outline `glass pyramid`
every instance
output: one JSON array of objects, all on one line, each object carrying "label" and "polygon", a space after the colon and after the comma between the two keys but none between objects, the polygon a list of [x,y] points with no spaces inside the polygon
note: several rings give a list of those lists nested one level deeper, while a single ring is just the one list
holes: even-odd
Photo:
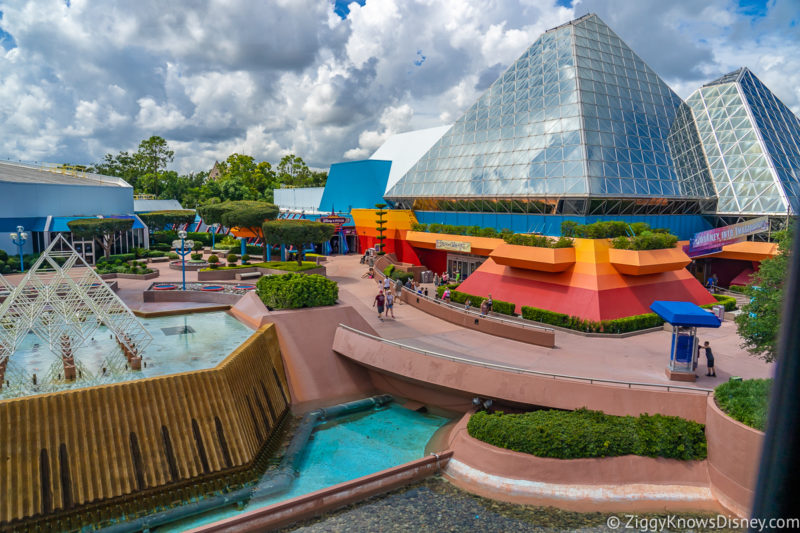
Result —
[{"label": "glass pyramid", "polygon": [[[687,151],[703,150],[718,199],[717,214],[786,214],[788,209],[797,214],[800,195],[800,120],[779,100],[746,68],[742,68],[707,84],[693,93],[687,100],[698,135],[693,148],[688,140],[685,145]],[[676,157],[677,166],[682,178],[695,173],[690,158]]]},{"label": "glass pyramid", "polygon": [[566,197],[633,198],[712,198],[713,190],[691,179],[680,181],[674,169],[667,142],[670,128],[682,100],[594,13],[545,32],[455,123],[451,129],[386,193],[386,198],[409,206],[423,198],[562,198]]}]

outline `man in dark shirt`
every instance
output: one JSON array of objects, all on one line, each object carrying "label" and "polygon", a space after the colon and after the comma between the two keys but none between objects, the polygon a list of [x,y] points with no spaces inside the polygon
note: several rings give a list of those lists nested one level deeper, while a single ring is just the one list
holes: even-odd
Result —
[{"label": "man in dark shirt", "polygon": [[714,365],[714,358],[713,353],[710,347],[710,343],[707,341],[705,341],[704,344],[705,353],[707,361],[707,372],[706,376],[716,377]]}]

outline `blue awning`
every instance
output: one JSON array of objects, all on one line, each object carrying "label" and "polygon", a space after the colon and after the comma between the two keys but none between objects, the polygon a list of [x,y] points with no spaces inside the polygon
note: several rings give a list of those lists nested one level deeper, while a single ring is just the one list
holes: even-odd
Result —
[{"label": "blue awning", "polygon": [[718,328],[722,324],[718,317],[693,303],[689,302],[673,301],[654,301],[650,306],[651,310],[673,326],[704,327]]},{"label": "blue awning", "polygon": [[43,231],[46,223],[46,217],[24,217],[20,218],[0,218],[0,233],[16,231],[17,226],[22,225],[26,231],[34,231],[38,232]]},{"label": "blue awning", "polygon": [[[95,218],[93,217],[82,216],[84,217],[53,217],[50,229],[51,232],[70,232],[68,222],[75,220],[89,218]],[[131,229],[141,229],[145,227],[139,222],[138,218],[131,216],[117,215],[113,215],[106,218],[133,219],[134,223]]]}]

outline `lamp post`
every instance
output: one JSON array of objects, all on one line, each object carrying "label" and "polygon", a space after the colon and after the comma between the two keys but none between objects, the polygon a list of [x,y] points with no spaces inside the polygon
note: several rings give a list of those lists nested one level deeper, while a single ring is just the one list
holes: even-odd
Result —
[{"label": "lamp post", "polygon": [[10,235],[13,244],[19,247],[20,265],[20,271],[24,273],[23,252],[23,247],[27,240],[29,235],[28,233],[24,231],[24,226],[19,225],[16,232],[11,232]]},{"label": "lamp post", "polygon": [[185,274],[185,256],[191,252],[194,244],[193,241],[186,241],[187,233],[185,230],[181,230],[177,233],[181,241],[173,241],[173,248],[175,248],[176,253],[180,255],[181,259],[182,275],[182,290],[186,291]]},{"label": "lamp post", "polygon": [[220,226],[220,224],[219,223],[215,223],[211,225],[212,230],[212,254],[215,247],[215,236],[217,231]]}]

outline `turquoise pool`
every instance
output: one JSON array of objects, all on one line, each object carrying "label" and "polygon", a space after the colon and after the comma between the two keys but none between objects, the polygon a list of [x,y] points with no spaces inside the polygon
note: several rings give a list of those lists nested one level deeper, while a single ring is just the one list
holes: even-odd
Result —
[{"label": "turquoise pool", "polygon": [[[76,351],[76,363],[83,370],[81,378],[72,383],[48,383],[48,375],[62,371],[60,361],[39,338],[32,334],[27,335],[16,352],[10,357],[6,377],[10,385],[0,390],[0,399],[163,375],[214,367],[252,334],[252,330],[224,311],[143,319],[139,319],[153,337],[153,341],[145,351],[143,359],[144,366],[141,372],[125,371],[125,359],[121,354],[108,366],[108,356],[116,349],[116,344],[105,327],[100,327],[88,341]],[[168,328],[191,328],[191,333],[168,334],[176,331]],[[31,382],[32,374],[37,374],[38,384],[35,388]],[[108,371],[102,373],[104,366]]]},{"label": "turquoise pool", "polygon": [[290,490],[267,499],[250,501],[242,510],[232,507],[223,509],[158,528],[158,531],[179,532],[264,507],[282,501],[399,465],[424,456],[426,445],[436,431],[451,420],[439,416],[418,413],[393,403],[381,409],[354,414],[318,424],[315,429],[304,451],[298,468],[299,473]]}]

